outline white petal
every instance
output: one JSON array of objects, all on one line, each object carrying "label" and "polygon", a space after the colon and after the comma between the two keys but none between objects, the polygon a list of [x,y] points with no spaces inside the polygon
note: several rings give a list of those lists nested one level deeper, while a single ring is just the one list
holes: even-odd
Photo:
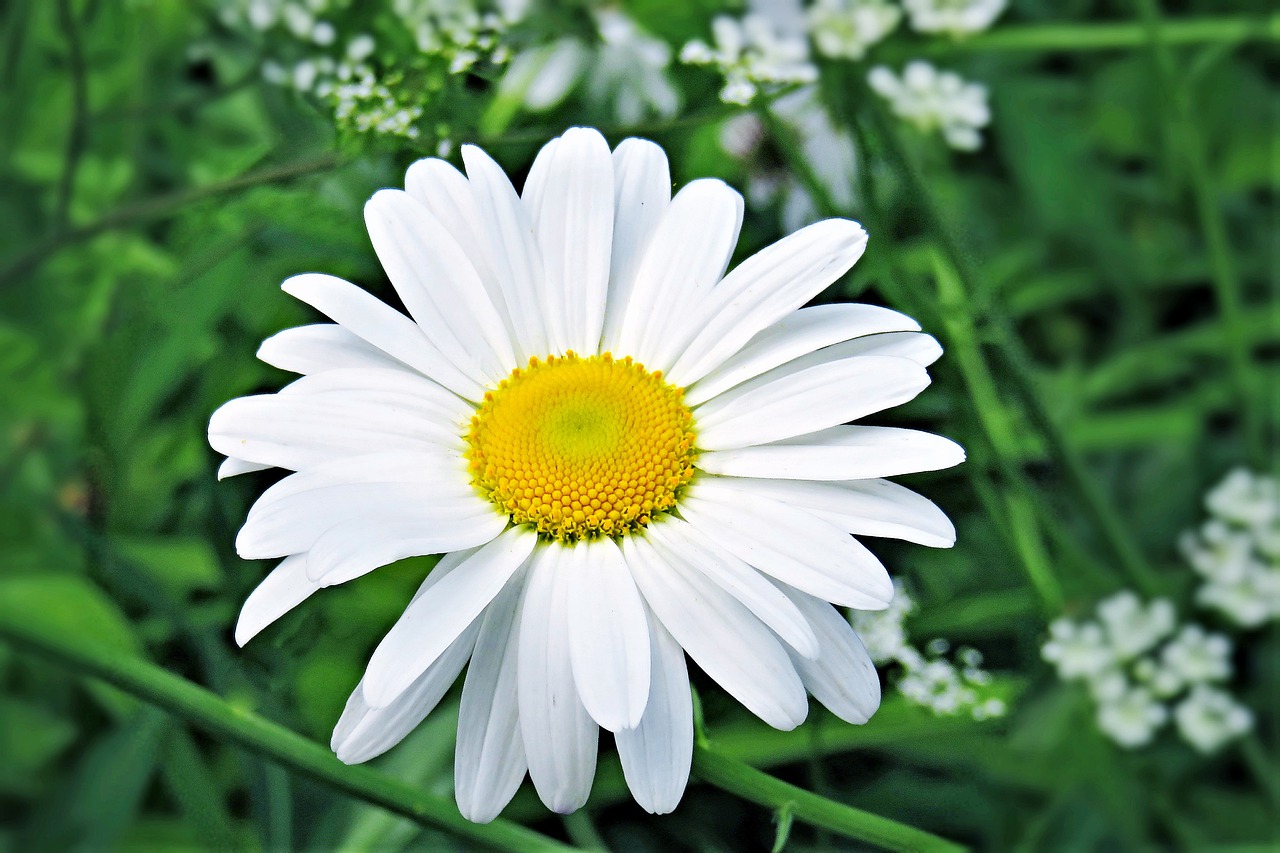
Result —
[{"label": "white petal", "polygon": [[669,204],[671,195],[671,181],[667,159],[661,148],[648,140],[627,138],[613,152],[615,200],[614,228],[610,278],[601,351],[617,351],[617,338],[633,288],[636,274],[655,231]]},{"label": "white petal", "polygon": [[504,378],[517,364],[507,328],[489,296],[474,265],[450,233],[425,206],[400,190],[380,190],[365,205],[365,218],[371,241],[391,281],[408,310],[427,336],[463,374],[491,385]]},{"label": "white petal", "polygon": [[460,513],[430,517],[413,517],[402,514],[356,518],[332,526],[316,539],[309,552],[308,575],[325,586],[342,584],[391,563],[411,557],[443,553],[483,546],[499,536],[508,520],[488,507],[472,505]]},{"label": "white petal", "polygon": [[373,653],[364,678],[366,699],[373,708],[387,705],[436,659],[444,650],[494,599],[529,556],[537,539],[535,534],[525,529],[513,527],[466,557],[449,575],[410,604]]},{"label": "white petal", "polygon": [[862,304],[833,304],[802,308],[760,331],[736,354],[695,383],[686,391],[686,403],[696,405],[740,383],[791,360],[834,344],[868,335],[890,332],[919,331],[919,325],[909,317],[886,308]]},{"label": "white petal", "polygon": [[719,180],[703,179],[690,182],[675,195],[659,223],[638,269],[617,340],[618,354],[634,355],[650,370],[667,370],[694,331],[688,322],[693,306],[702,301],[723,275],[736,244],[742,220],[743,208],[742,196]]},{"label": "white petal", "polygon": [[353,368],[338,368],[300,378],[281,389],[280,394],[291,395],[298,394],[320,396],[336,402],[350,402],[402,411],[414,419],[442,444],[452,443],[464,433],[475,410],[474,406],[436,383],[413,371],[357,367]]},{"label": "white petal", "polygon": [[342,521],[387,519],[431,521],[438,518],[442,528],[459,519],[487,513],[497,518],[503,517],[469,485],[460,463],[426,454],[384,453],[339,460],[285,478],[264,491],[251,509],[237,539],[237,550],[247,559],[260,559],[308,550],[318,536]]},{"label": "white petal", "polygon": [[433,157],[414,162],[407,171],[405,187],[410,196],[428,208],[443,228],[447,230],[461,248],[479,275],[492,304],[502,318],[510,340],[514,340],[512,320],[506,313],[506,303],[488,257],[488,242],[481,224],[481,218],[473,190],[466,177],[448,162]]},{"label": "white petal", "polygon": [[306,599],[320,587],[306,577],[307,554],[303,553],[287,557],[252,591],[243,604],[235,630],[235,640],[238,646],[243,646],[261,631]]},{"label": "white petal", "polygon": [[708,401],[695,410],[698,445],[708,450],[726,450],[776,441],[821,430],[901,404],[915,397],[930,383],[926,369],[906,358],[863,356],[806,365],[803,358],[769,371]]},{"label": "white petal", "polygon": [[668,564],[686,572],[700,572],[739,601],[788,644],[805,657],[815,656],[819,651],[817,639],[812,629],[794,604],[754,568],[705,537],[699,537],[686,521],[670,515],[666,520],[649,525],[649,539]]},{"label": "white petal", "polygon": [[866,233],[856,222],[830,218],[809,226],[765,248],[736,267],[711,293],[700,308],[696,322],[700,330],[668,373],[675,385],[687,386],[704,376],[734,355],[756,334],[794,311],[845,273],[861,255],[866,245]]},{"label": "white petal", "polygon": [[561,568],[561,581],[568,584],[568,637],[574,680],[583,705],[600,726],[612,732],[637,725],[643,713],[650,686],[649,638],[643,603],[616,544],[607,537],[573,546]]},{"label": "white petal", "polygon": [[299,374],[312,374],[339,368],[368,367],[409,370],[405,364],[338,324],[313,324],[284,330],[266,339],[259,348],[256,356],[262,361],[280,369]]},{"label": "white petal", "polygon": [[275,466],[259,463],[251,462],[233,457],[228,457],[220,464],[217,474],[217,479],[221,480],[226,478],[268,469]]},{"label": "white petal", "polygon": [[834,480],[868,479],[949,468],[964,461],[964,449],[947,438],[920,431],[886,427],[856,426],[838,426],[827,430],[770,444],[725,451],[705,452],[698,457],[697,467],[710,473],[732,476],[783,479]]},{"label": "white petal", "polygon": [[540,184],[526,189],[525,199],[545,267],[545,286],[549,303],[544,307],[553,320],[548,325],[560,338],[552,342],[554,350],[593,354],[599,350],[609,278],[614,208],[613,166],[608,144],[599,132],[588,128],[573,128],[545,148],[530,176],[530,184],[539,179]]},{"label": "white petal", "polygon": [[348,764],[362,763],[376,757],[397,744],[431,713],[455,681],[472,653],[480,627],[478,621],[465,629],[432,664],[390,705],[376,709],[369,705],[363,692],[365,681],[361,681],[350,696],[331,739],[331,747],[341,761]]},{"label": "white petal", "polygon": [[543,265],[529,218],[508,178],[491,158],[475,146],[463,145],[461,151],[480,218],[485,253],[504,301],[506,314],[514,325],[516,353],[521,362],[531,356],[542,357],[550,353],[548,336],[543,320],[547,302],[543,280]]},{"label": "white petal", "polygon": [[396,359],[410,366],[466,399],[477,401],[483,398],[483,386],[464,374],[426,337],[421,328],[410,319],[353,284],[329,275],[310,273],[291,277],[281,285],[285,292],[314,307],[356,335]]},{"label": "white petal", "polygon": [[678,804],[686,788],[691,766],[693,743],[692,700],[683,650],[657,618],[649,613],[652,668],[651,686],[644,715],[637,727],[617,732],[615,738],[625,777],[634,798],[646,811],[656,814],[670,813]]},{"label": "white petal", "polygon": [[807,714],[807,700],[802,683],[781,643],[756,616],[729,594],[699,573],[682,571],[668,563],[644,536],[633,534],[624,539],[621,548],[638,586],[650,608],[675,639],[704,671],[753,713],[773,727],[789,731],[801,723]]},{"label": "white petal", "polygon": [[900,539],[932,547],[951,547],[955,541],[955,529],[945,514],[932,502],[907,488],[883,479],[826,482],[737,478],[732,481],[736,487],[806,511],[851,534]]},{"label": "white petal", "polygon": [[420,407],[415,411],[406,399],[401,406],[375,405],[357,400],[299,394],[270,394],[231,399],[211,416],[208,433],[210,445],[219,452],[249,461],[295,470],[310,468],[346,456],[355,456],[377,451],[401,450],[420,454],[462,450],[462,426],[434,416],[436,412]]},{"label": "white petal", "polygon": [[736,487],[732,478],[701,478],[682,498],[681,513],[699,533],[765,573],[827,601],[866,610],[884,609],[893,596],[893,585],[883,565],[857,540],[825,521],[800,510]]},{"label": "white petal", "polygon": [[568,587],[560,578],[567,555],[564,547],[554,542],[536,549],[522,599],[519,617],[518,703],[522,738],[525,745],[531,779],[543,803],[554,812],[569,813],[581,807],[589,796],[597,758],[598,727],[583,705],[574,684],[568,641]]},{"label": "white petal", "polygon": [[528,769],[518,716],[517,681],[519,637],[516,614],[525,574],[521,570],[485,611],[462,693],[454,770],[455,797],[460,811],[469,820],[485,824],[495,818],[516,793]]},{"label": "white petal", "polygon": [[859,724],[866,723],[879,707],[881,691],[878,673],[860,639],[848,621],[836,609],[826,602],[783,584],[778,585],[806,616],[818,634],[822,648],[821,655],[811,661],[793,654],[792,659],[808,691],[838,717],[850,723]]}]

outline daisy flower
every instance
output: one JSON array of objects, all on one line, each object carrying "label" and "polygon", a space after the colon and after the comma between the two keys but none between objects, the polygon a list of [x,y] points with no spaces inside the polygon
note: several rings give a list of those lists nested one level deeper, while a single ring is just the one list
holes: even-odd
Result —
[{"label": "daisy flower", "polygon": [[631,792],[645,809],[663,814],[677,806],[687,782],[694,738],[686,655],[762,721],[791,730],[807,716],[807,691],[846,721],[864,723],[879,705],[878,675],[852,628],[833,605],[872,610],[888,606],[894,588],[884,567],[853,535],[886,536],[943,548],[954,543],[953,525],[930,501],[881,477],[952,466],[964,457],[957,444],[920,431],[846,423],[909,400],[924,388],[940,347],[908,317],[884,308],[852,304],[801,307],[846,272],[863,252],[867,236],[857,223],[832,218],[812,225],[751,256],[725,275],[742,224],[743,199],[720,180],[693,180],[672,197],[667,159],[653,142],[627,138],[612,152],[599,132],[575,127],[541,149],[521,194],[481,149],[462,147],[465,175],[437,158],[418,161],[407,172],[406,189],[376,192],[364,210],[373,246],[410,317],[345,281],[323,274],[296,275],[282,287],[334,321],[283,331],[262,344],[262,360],[303,376],[277,393],[233,400],[212,415],[209,442],[226,457],[221,476],[275,466],[291,472],[258,498],[236,540],[246,559],[284,558],[245,602],[235,634],[241,644],[318,590],[413,555],[444,554],[377,649],[335,728],[332,744],[342,761],[362,762],[394,746],[432,710],[466,666],[455,760],[455,792],[461,813],[478,822],[495,818],[528,774],[547,807],[568,813],[587,801],[601,728],[613,733]]}]

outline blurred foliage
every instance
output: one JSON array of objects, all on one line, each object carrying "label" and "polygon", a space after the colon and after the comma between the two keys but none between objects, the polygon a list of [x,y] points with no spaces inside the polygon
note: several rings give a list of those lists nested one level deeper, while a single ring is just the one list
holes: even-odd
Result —
[{"label": "blurred foliage", "polygon": [[[1017,694],[1009,718],[984,724],[934,717],[891,694],[870,724],[856,730],[817,711],[798,733],[775,733],[699,681],[711,743],[813,791],[989,850],[1186,848],[1276,842],[1275,754],[1280,634],[1264,630],[1246,636],[1236,666],[1259,725],[1253,744],[1204,759],[1170,737],[1141,752],[1124,752],[1098,734],[1083,696],[1056,681],[1038,653],[1048,620],[1125,586],[1185,598],[1193,576],[1174,550],[1178,532],[1198,522],[1203,491],[1233,464],[1265,465],[1276,429],[1280,311],[1276,288],[1278,65],[1272,44],[1209,43],[1175,48],[1209,173],[1210,204],[1223,216],[1244,309],[1238,325],[1224,321],[1176,106],[1148,51],[958,51],[956,62],[991,86],[995,123],[980,154],[959,156],[888,122],[862,84],[862,66],[824,65],[821,89],[838,121],[857,130],[863,154],[854,206],[834,211],[867,222],[873,238],[866,258],[823,298],[882,301],[913,314],[948,348],[932,389],[891,420],[944,432],[971,450],[961,469],[909,479],[951,513],[961,537],[951,552],[877,541],[873,547],[917,592],[912,634],[973,644]],[[363,200],[436,145],[339,136],[328,113],[258,78],[255,55],[205,7],[186,0],[10,0],[0,8],[0,545],[0,612],[37,614],[56,630],[151,660],[323,743],[373,645],[398,614],[431,562],[411,559],[315,597],[242,651],[230,639],[239,604],[269,568],[234,556],[234,532],[271,473],[218,484],[204,429],[210,412],[232,396],[278,388],[287,377],[253,359],[262,338],[314,318],[277,288],[286,276],[311,269],[341,275],[393,300],[360,222]],[[0,644],[0,851],[239,849],[446,850],[462,844],[290,774],[115,691]],[[695,784],[674,816],[651,819],[628,800],[615,767],[603,770],[589,818],[613,850],[767,849],[775,837],[768,812]],[[508,126],[484,138],[474,129],[494,87],[479,72],[456,78],[466,103],[444,116],[455,141],[479,141],[518,177],[541,143],[569,124],[597,124],[616,142],[629,132],[579,92],[537,117],[514,113]],[[633,129],[667,148],[677,184],[708,174],[745,186],[749,168],[720,150],[718,84],[700,70],[673,68],[685,102],[680,116]],[[444,708],[377,764],[385,773],[446,796],[451,784],[453,720]],[[1005,19],[1035,24],[1130,20],[1130,8],[1103,0],[1020,0]],[[673,48],[704,33],[712,5],[643,0],[629,11]],[[805,165],[785,133],[767,122],[769,165],[805,180]],[[558,837],[582,832],[547,815],[524,791],[506,814]],[[748,212],[739,258],[781,236],[774,215]],[[1265,5],[1185,0],[1171,17],[1266,12]],[[824,833],[796,824],[787,850],[850,849]],[[1225,353],[1236,344],[1250,354],[1241,390]]]}]

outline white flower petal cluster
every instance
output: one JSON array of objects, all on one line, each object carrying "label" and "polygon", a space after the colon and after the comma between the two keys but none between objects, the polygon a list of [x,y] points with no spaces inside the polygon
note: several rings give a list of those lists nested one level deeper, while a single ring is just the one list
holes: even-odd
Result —
[{"label": "white flower petal cluster", "polygon": [[712,21],[713,46],[697,39],[686,43],[680,51],[679,60],[685,64],[713,66],[723,74],[726,82],[720,93],[720,99],[727,103],[746,105],[754,99],[761,85],[800,84],[811,83],[817,80],[817,69],[810,59],[808,42],[803,36],[785,33],[765,16],[760,14],[750,14],[740,19],[720,15]]},{"label": "white flower petal cluster", "polygon": [[[1252,721],[1249,711],[1213,684],[1228,681],[1232,674],[1232,642],[1225,635],[1210,633],[1199,625],[1187,624],[1178,629],[1173,604],[1161,598],[1145,605],[1135,594],[1126,590],[1098,603],[1096,620],[1056,619],[1050,626],[1050,636],[1042,648],[1042,657],[1053,665],[1062,680],[1084,682],[1096,707],[1096,722],[1101,731],[1121,746],[1132,749],[1149,744],[1170,718],[1169,702],[1182,695],[1172,714],[1185,741],[1206,752],[1204,744],[1212,742],[1214,749],[1250,728],[1248,724],[1241,727],[1240,720]],[[1188,719],[1191,732],[1181,720]]]},{"label": "white flower petal cluster", "polygon": [[931,642],[923,653],[908,640],[904,621],[917,606],[900,582],[895,581],[895,596],[887,608],[874,611],[850,610],[849,618],[872,660],[879,665],[898,663],[904,669],[896,687],[908,700],[941,716],[967,714],[977,721],[1003,716],[1007,711],[1006,702],[993,693],[991,673],[981,668],[982,656],[976,649],[962,648],[957,651],[955,663],[943,657],[950,645],[939,639]]},{"label": "white flower petal cluster", "polygon": [[984,31],[989,28],[1006,7],[1008,0],[901,0],[908,16],[911,28],[920,33],[944,33],[956,38]]},{"label": "white flower petal cluster", "polygon": [[843,720],[864,723],[879,706],[879,675],[856,633],[836,607],[888,608],[895,594],[888,571],[856,536],[891,537],[942,548],[954,543],[954,527],[932,502],[884,477],[956,465],[965,454],[945,438],[914,430],[849,424],[918,395],[941,348],[912,319],[888,309],[851,303],[802,307],[848,271],[864,251],[867,235],[856,222],[831,218],[798,231],[727,270],[743,220],[743,198],[720,180],[691,180],[673,195],[667,156],[653,142],[627,138],[613,150],[595,130],[575,127],[542,148],[519,195],[500,166],[474,145],[461,148],[466,174],[437,158],[418,161],[408,170],[404,189],[379,190],[364,208],[369,238],[408,316],[347,281],[314,272],[287,279],[284,289],[334,321],[285,330],[263,343],[260,358],[302,376],[279,392],[232,400],[211,416],[209,443],[225,456],[222,477],[276,466],[290,472],[258,498],[236,540],[242,558],[281,560],[245,602],[235,633],[242,644],[317,591],[414,555],[444,554],[375,651],[332,736],[342,761],[363,762],[393,747],[433,709],[465,669],[455,761],[455,795],[464,816],[486,822],[503,810],[527,774],[547,807],[569,813],[588,800],[601,729],[613,734],[631,793],[650,812],[674,810],[687,784],[693,749],[692,707],[685,655],[765,723],[789,731],[805,720],[810,693]]},{"label": "white flower petal cluster", "polygon": [[977,83],[968,82],[953,72],[939,70],[928,62],[917,60],[907,64],[901,77],[885,66],[876,66],[868,73],[868,82],[872,89],[887,100],[893,113],[925,133],[940,132],[947,144],[956,150],[973,151],[980,148],[982,140],[979,131],[990,122],[987,87]]},{"label": "white flower petal cluster", "polygon": [[819,53],[832,59],[861,60],[866,54],[867,50],[887,37],[898,25],[902,16],[901,8],[885,0],[818,0],[807,10],[806,18],[813,41]]},{"label": "white flower petal cluster", "polygon": [[608,107],[620,123],[634,124],[650,116],[670,117],[679,110],[680,98],[667,73],[672,58],[670,46],[642,30],[633,20],[617,9],[605,8],[594,11],[600,44],[585,44],[577,38],[564,38],[520,52],[513,59],[499,84],[498,97],[517,99],[527,110],[538,111],[550,109],[560,104],[579,81],[585,79],[588,98],[596,104]]},{"label": "white flower petal cluster", "polygon": [[1272,476],[1252,473],[1241,467],[1233,471],[1206,496],[1205,505],[1212,517],[1198,531],[1184,533],[1178,543],[1183,554],[1203,582],[1196,593],[1198,603],[1221,613],[1238,625],[1252,628],[1280,618],[1280,480]]}]

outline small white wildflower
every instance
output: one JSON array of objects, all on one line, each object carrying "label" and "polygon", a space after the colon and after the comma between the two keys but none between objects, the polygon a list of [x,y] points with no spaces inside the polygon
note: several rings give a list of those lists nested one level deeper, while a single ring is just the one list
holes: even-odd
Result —
[{"label": "small white wildflower", "polygon": [[310,91],[315,83],[319,72],[317,64],[309,60],[303,60],[294,66],[291,79],[293,87],[302,92]]},{"label": "small white wildflower", "polygon": [[756,96],[760,84],[799,84],[815,82],[818,69],[810,62],[807,42],[802,37],[783,34],[764,16],[752,14],[740,20],[726,16],[719,16],[712,21],[714,47],[696,40],[685,44],[679,54],[681,62],[688,64],[717,66],[727,81],[720,94],[721,101],[746,105]]},{"label": "small white wildflower", "polygon": [[981,721],[993,718],[1004,716],[1007,711],[1007,705],[1005,701],[1001,699],[992,697],[974,706],[971,713],[974,720]]},{"label": "small white wildflower", "polygon": [[360,62],[367,58],[373,53],[376,48],[376,43],[373,37],[365,32],[357,35],[351,39],[346,48],[346,54],[348,58],[354,62]]},{"label": "small white wildflower", "polygon": [[1253,529],[1274,523],[1280,514],[1280,481],[1265,475],[1255,475],[1243,468],[1236,468],[1205,496],[1205,504],[1210,513],[1220,519]]},{"label": "small white wildflower", "polygon": [[1116,655],[1100,626],[1092,622],[1078,624],[1068,619],[1063,618],[1054,621],[1050,626],[1050,639],[1044,645],[1041,652],[1043,658],[1054,665],[1060,677],[1065,680],[1094,677],[1109,669],[1116,661]]},{"label": "small white wildflower", "polygon": [[900,78],[885,66],[877,66],[869,71],[868,82],[871,88],[887,100],[894,114],[926,133],[938,131],[950,147],[963,151],[975,151],[982,145],[979,130],[991,121],[986,87],[976,83],[967,82],[953,72],[941,72],[929,63],[918,60],[908,64]]},{"label": "small white wildflower", "polygon": [[1243,579],[1249,572],[1254,540],[1248,531],[1237,529],[1220,520],[1215,519],[1202,526],[1198,533],[1190,532],[1184,533],[1179,541],[1179,547],[1183,555],[1196,571],[1207,580],[1231,583]]},{"label": "small white wildflower", "polygon": [[902,14],[900,9],[885,0],[819,0],[806,12],[809,28],[819,54],[835,59],[860,60],[869,48],[882,40],[898,26]]},{"label": "small white wildflower", "polygon": [[316,45],[327,46],[333,43],[336,37],[336,30],[332,24],[326,21],[318,21],[311,30],[311,39]]},{"label": "small white wildflower", "polygon": [[955,37],[968,35],[986,30],[1005,9],[1008,0],[902,0],[908,16],[911,28],[921,33],[945,33]]},{"label": "small white wildflower", "polygon": [[664,42],[646,33],[631,19],[616,9],[605,8],[597,11],[595,17],[602,44],[601,48],[595,52],[588,76],[588,94],[596,102],[612,101],[614,116],[623,124],[635,124],[651,114],[666,118],[675,114],[679,107],[679,95],[665,73],[671,62],[671,48]]},{"label": "small white wildflower", "polygon": [[1105,670],[1089,677],[1087,684],[1090,695],[1096,703],[1101,704],[1118,701],[1126,695],[1133,686],[1121,669],[1115,668]]},{"label": "small white wildflower", "polygon": [[1152,648],[1163,639],[1171,634],[1176,624],[1176,613],[1171,600],[1157,599],[1144,607],[1137,595],[1130,591],[1122,591],[1099,603],[1097,610],[1100,619],[1106,630],[1108,639],[1120,660],[1129,660]]},{"label": "small white wildflower", "polygon": [[273,61],[265,61],[262,67],[262,74],[265,81],[274,85],[283,85],[290,79],[289,72],[282,66],[278,63]]},{"label": "small white wildflower", "polygon": [[283,7],[283,18],[286,26],[293,35],[300,39],[306,39],[310,37],[314,24],[314,18],[308,10],[302,6],[292,3]]},{"label": "small white wildflower", "polygon": [[1238,625],[1250,628],[1257,627],[1272,619],[1280,617],[1280,570],[1268,568],[1259,563],[1253,563],[1248,571],[1239,579],[1227,582],[1209,581],[1197,591],[1196,598],[1199,603],[1222,613]]},{"label": "small white wildflower", "polygon": [[1176,670],[1160,665],[1154,658],[1144,657],[1134,663],[1133,669],[1135,678],[1148,687],[1158,696],[1162,698],[1169,698],[1178,693],[1186,686],[1183,676]]},{"label": "small white wildflower", "polygon": [[1161,663],[1165,669],[1174,673],[1186,684],[1193,685],[1213,681],[1221,681],[1230,677],[1232,671],[1231,660],[1232,647],[1229,639],[1221,634],[1210,634],[1198,625],[1186,625],[1161,651]]},{"label": "small white wildflower", "polygon": [[1178,730],[1184,740],[1203,753],[1214,752],[1231,740],[1249,731],[1253,725],[1253,714],[1248,708],[1237,702],[1225,691],[1199,684],[1175,709],[1174,716]]},{"label": "small white wildflower", "polygon": [[877,611],[850,611],[850,620],[874,663],[883,664],[893,660],[902,661],[906,650],[910,648],[906,638],[904,620],[915,608],[915,603],[900,582],[895,582],[895,593],[888,607]]},{"label": "small white wildflower", "polygon": [[1127,748],[1134,748],[1145,745],[1153,739],[1155,733],[1168,719],[1168,709],[1145,687],[1134,687],[1107,701],[1099,704],[1096,720],[1100,730],[1118,744]]},{"label": "small white wildflower", "polygon": [[274,26],[277,20],[278,12],[276,5],[266,0],[255,0],[247,6],[246,17],[251,27],[260,31],[264,31]]}]

